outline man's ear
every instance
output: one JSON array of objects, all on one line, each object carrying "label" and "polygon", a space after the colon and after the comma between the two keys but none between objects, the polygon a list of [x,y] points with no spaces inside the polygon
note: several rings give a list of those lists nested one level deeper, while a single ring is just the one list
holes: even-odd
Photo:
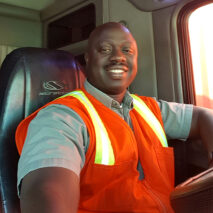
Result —
[{"label": "man's ear", "polygon": [[88,63],[88,54],[87,51],[84,55],[84,58],[87,66]]}]

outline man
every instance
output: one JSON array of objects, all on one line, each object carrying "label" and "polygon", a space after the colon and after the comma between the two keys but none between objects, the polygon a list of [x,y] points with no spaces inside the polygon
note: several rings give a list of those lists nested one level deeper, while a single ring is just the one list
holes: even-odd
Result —
[{"label": "man", "polygon": [[[169,201],[169,195],[173,188],[173,154],[171,148],[167,147],[163,130],[163,119],[167,136],[173,138],[184,138],[191,137],[201,138],[209,153],[213,152],[212,137],[213,117],[212,112],[196,107],[163,102],[158,104],[153,98],[132,96],[126,90],[137,74],[137,46],[135,40],[127,28],[117,23],[107,23],[95,29],[90,35],[87,51],[85,55],[87,80],[84,88],[67,95],[54,101],[32,115],[20,124],[16,136],[17,144],[21,155],[18,172],[18,187],[20,191],[21,206],[22,212],[61,212],[144,212],[148,213],[167,212],[172,212]],[[178,128],[171,127],[171,123]]]}]

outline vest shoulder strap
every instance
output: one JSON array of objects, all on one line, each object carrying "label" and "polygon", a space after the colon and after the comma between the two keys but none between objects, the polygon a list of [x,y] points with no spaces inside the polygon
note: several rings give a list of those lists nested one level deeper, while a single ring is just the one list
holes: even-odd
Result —
[{"label": "vest shoulder strap", "polygon": [[153,113],[145,103],[142,99],[135,95],[131,94],[131,95],[133,99],[133,106],[134,108],[147,123],[153,130],[156,135],[160,141],[163,147],[168,147],[168,144],[166,136],[161,124],[160,123],[159,121]]},{"label": "vest shoulder strap", "polygon": [[84,93],[83,91],[79,90],[77,90],[69,93],[59,98],[67,97],[65,96],[70,96],[74,97],[80,101],[84,106],[87,110],[90,116],[95,129],[96,143],[96,148],[95,163],[97,164],[110,165],[114,165],[115,161],[115,159],[113,149],[106,129],[99,115],[95,109],[93,105]]}]

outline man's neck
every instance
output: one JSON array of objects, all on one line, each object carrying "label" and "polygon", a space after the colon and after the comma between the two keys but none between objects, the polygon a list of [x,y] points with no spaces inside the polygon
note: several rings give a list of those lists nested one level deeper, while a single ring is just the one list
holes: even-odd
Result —
[{"label": "man's neck", "polygon": [[126,91],[123,92],[118,94],[111,94],[113,95],[109,94],[108,94],[111,98],[115,100],[121,104],[125,95]]},{"label": "man's neck", "polygon": [[[126,89],[123,93],[119,94],[107,94],[95,87],[89,82],[86,80],[84,84],[85,88],[87,91],[88,92],[95,97],[101,102],[106,103],[104,104],[108,106],[111,105],[111,99],[118,101],[120,103],[122,102],[124,97],[126,93]],[[109,103],[110,101],[110,105]]]}]

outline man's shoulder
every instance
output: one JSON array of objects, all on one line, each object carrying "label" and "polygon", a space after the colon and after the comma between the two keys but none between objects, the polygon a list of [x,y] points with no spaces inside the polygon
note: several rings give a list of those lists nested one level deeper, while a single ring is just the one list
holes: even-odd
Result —
[{"label": "man's shoulder", "polygon": [[143,96],[135,94],[136,95],[142,99],[147,105],[151,105],[158,106],[158,102],[156,98],[155,97]]}]

